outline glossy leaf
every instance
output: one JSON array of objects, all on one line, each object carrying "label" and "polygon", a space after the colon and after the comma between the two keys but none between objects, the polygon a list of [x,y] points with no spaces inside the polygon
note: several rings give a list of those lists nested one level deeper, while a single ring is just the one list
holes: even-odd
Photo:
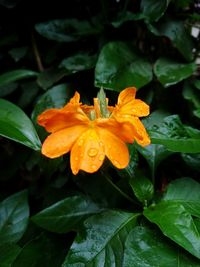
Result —
[{"label": "glossy leaf", "polygon": [[0,224],[0,245],[4,244],[5,243],[13,243],[19,241],[26,229],[28,223],[29,213],[29,208],[27,200],[27,194],[26,190],[21,192],[17,193],[9,197],[0,203],[0,219],[1,217]]},{"label": "glossy leaf", "polygon": [[137,13],[137,14],[127,11],[128,12],[123,12],[120,14],[119,15],[117,19],[112,22],[112,26],[116,28],[120,27],[120,26],[126,22],[131,21],[135,21],[140,20],[145,18],[144,14],[140,13]]},{"label": "glossy leaf", "polygon": [[60,267],[64,258],[66,251],[65,242],[63,242],[63,240],[58,237],[49,235],[41,234],[41,235],[37,237],[29,242],[24,246],[14,262],[12,266],[13,267],[42,267],[46,266],[51,267]]},{"label": "glossy leaf", "polygon": [[188,100],[189,101],[193,104],[194,108],[200,108],[200,93],[198,89],[194,88],[191,84],[187,83],[185,83],[184,86],[183,91],[183,95],[184,99]]},{"label": "glossy leaf", "polygon": [[0,246],[0,266],[3,267],[11,267],[15,259],[20,252],[21,248],[18,245],[14,244],[5,244]]},{"label": "glossy leaf", "polygon": [[37,129],[39,129],[44,130],[36,124],[37,117],[37,116],[43,112],[44,110],[52,108],[57,108],[62,107],[67,103],[71,96],[71,93],[67,84],[60,84],[56,86],[55,86],[50,89],[45,93],[41,96],[36,104],[32,113],[32,118],[36,125]]},{"label": "glossy leaf", "polygon": [[8,95],[12,93],[16,90],[18,86],[17,83],[9,83],[7,84],[6,84],[2,86],[0,86],[0,97],[3,97]]},{"label": "glossy leaf", "polygon": [[167,116],[163,121],[163,123],[159,126],[154,125],[149,131],[152,143],[153,144],[162,144],[168,149],[175,152],[192,153],[196,153],[200,152],[200,132],[196,129],[189,127],[185,126],[177,115]]},{"label": "glossy leaf", "polygon": [[0,86],[3,86],[10,83],[14,82],[18,80],[29,78],[35,77],[39,74],[38,73],[30,70],[20,69],[22,70],[15,70],[4,73],[0,75]]},{"label": "glossy leaf", "polygon": [[37,81],[38,87],[39,85],[42,89],[46,90],[51,87],[56,83],[58,82],[67,75],[66,71],[63,69],[55,68],[51,68],[53,69],[49,69],[45,70],[38,75]]},{"label": "glossy leaf", "polygon": [[200,154],[196,154],[182,153],[181,156],[185,163],[192,169],[199,172],[200,170],[199,165],[200,167]]},{"label": "glossy leaf", "polygon": [[192,218],[189,212],[185,209],[183,205],[178,202],[172,201],[163,201],[155,205],[153,205],[144,210],[144,216],[151,222],[156,224],[160,228],[164,235],[165,235],[195,256],[200,259],[200,235]]},{"label": "glossy leaf", "polygon": [[168,37],[171,41],[173,46],[177,48],[177,49],[182,55],[185,59],[189,61],[193,60],[193,53],[192,48],[193,50],[193,44],[192,39],[189,33],[189,31],[187,32],[183,21],[175,21],[171,20],[164,20],[166,21],[161,23],[159,22],[155,27],[152,25],[148,25],[150,31],[156,35],[160,36],[164,36]]},{"label": "glossy leaf", "polygon": [[0,135],[20,143],[31,148],[35,150],[39,150],[41,145],[39,138],[31,121],[24,112],[24,111],[14,104],[6,100],[2,99],[0,99]]},{"label": "glossy leaf", "polygon": [[181,63],[165,58],[161,58],[157,60],[154,66],[154,72],[157,78],[161,83],[163,86],[167,87],[171,85],[175,84],[187,78],[192,75],[195,71],[197,67],[196,64],[192,63],[187,64]]},{"label": "glossy leaf", "polygon": [[86,197],[78,196],[73,196],[60,201],[45,209],[40,212],[32,217],[32,221],[43,228],[50,231],[57,233],[65,233],[76,229],[80,226],[84,219],[91,215],[99,212],[100,208],[93,202]]},{"label": "glossy leaf", "polygon": [[20,61],[23,57],[27,54],[28,48],[29,47],[26,46],[22,47],[12,48],[9,52],[10,55],[15,61],[16,62]]},{"label": "glossy leaf", "polygon": [[90,55],[87,53],[80,53],[73,56],[63,59],[59,66],[65,68],[65,72],[69,75],[69,74],[73,74],[80,71],[87,70],[88,70],[94,67],[96,62],[96,56],[94,55]]},{"label": "glossy leaf", "polygon": [[152,71],[151,64],[145,59],[141,57],[130,47],[126,43],[120,42],[110,42],[103,47],[101,51],[96,65],[95,72],[95,85],[98,87],[102,87],[116,91],[120,91],[125,88],[133,85],[138,88],[139,88],[149,83],[152,79]]},{"label": "glossy leaf", "polygon": [[141,2],[141,6],[142,12],[147,19],[151,21],[155,21],[159,20],[160,17],[162,17],[166,10],[170,2],[170,0],[142,0]]},{"label": "glossy leaf", "polygon": [[200,184],[196,181],[190,178],[180,178],[182,179],[177,179],[173,181],[168,185],[167,190],[164,196],[163,200],[167,201],[172,200],[178,202],[185,207],[185,208],[190,214],[199,218],[200,218]]},{"label": "glossy leaf", "polygon": [[89,22],[85,20],[71,19],[56,19],[58,20],[53,20],[36,24],[35,27],[36,31],[44,37],[50,40],[54,40],[58,42],[73,42],[78,40],[82,37],[97,34],[101,31],[101,29]]},{"label": "glossy leaf", "polygon": [[74,266],[72,267],[85,266],[94,266],[98,267],[105,266],[111,267],[112,266],[122,266],[123,257],[124,253],[124,244],[129,233],[136,224],[138,214],[129,213],[120,211],[110,211],[112,210],[93,216],[85,221],[83,231],[76,237],[62,266],[67,267]]},{"label": "glossy leaf", "polygon": [[138,151],[141,153],[146,160],[151,170],[152,176],[153,177],[154,177],[156,170],[159,164],[174,152],[167,150],[165,146],[157,144],[152,144],[150,145],[145,147],[137,146]]},{"label": "glossy leaf", "polygon": [[128,144],[130,158],[129,163],[127,167],[123,169],[115,169],[120,177],[122,177],[122,179],[129,179],[133,177],[134,177],[136,169],[137,168],[139,159],[138,158],[138,153],[135,145],[130,144],[129,146]]},{"label": "glossy leaf", "polygon": [[154,187],[151,181],[141,173],[139,172],[137,172],[134,177],[133,177],[129,180],[129,184],[130,184],[133,191],[138,200],[144,204],[145,206],[153,197],[154,191]]},{"label": "glossy leaf", "polygon": [[136,226],[129,234],[125,244],[125,250],[124,257],[123,266],[130,267],[151,267],[155,266],[172,267],[199,267],[199,261],[185,253],[177,247],[169,243],[165,238],[161,236],[159,232],[143,227]]}]

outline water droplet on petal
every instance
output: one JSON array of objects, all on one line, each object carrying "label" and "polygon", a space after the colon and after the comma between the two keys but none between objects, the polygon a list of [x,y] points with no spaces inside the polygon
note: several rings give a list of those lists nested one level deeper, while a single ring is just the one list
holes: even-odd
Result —
[{"label": "water droplet on petal", "polygon": [[100,141],[99,144],[101,146],[103,146],[103,142]]},{"label": "water droplet on petal", "polygon": [[90,148],[88,151],[88,156],[93,157],[95,157],[97,155],[98,151],[98,149],[96,148]]},{"label": "water droplet on petal", "polygon": [[104,155],[102,153],[99,157],[99,161],[103,161],[104,159]]},{"label": "water droplet on petal", "polygon": [[95,164],[91,166],[93,170],[96,170],[97,166]]},{"label": "water droplet on petal", "polygon": [[79,158],[77,157],[75,157],[75,161],[78,161]]},{"label": "water droplet on petal", "polygon": [[80,139],[78,143],[78,146],[82,146],[83,144],[83,139]]}]

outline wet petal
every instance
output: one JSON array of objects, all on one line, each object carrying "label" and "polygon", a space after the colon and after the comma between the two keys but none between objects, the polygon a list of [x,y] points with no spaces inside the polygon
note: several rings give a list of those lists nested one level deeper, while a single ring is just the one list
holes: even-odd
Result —
[{"label": "wet petal", "polygon": [[123,141],[127,143],[133,143],[135,139],[134,135],[133,126],[128,122],[124,122],[123,119],[121,123],[113,118],[107,118],[109,119],[104,118],[106,119],[101,119],[96,121],[96,125],[100,127],[104,128],[111,132],[115,135],[117,136]]},{"label": "wet petal", "polygon": [[134,87],[129,87],[120,92],[120,93],[118,97],[118,103],[116,104],[120,105],[123,105],[133,100],[134,99],[135,99],[136,92],[136,88]]},{"label": "wet petal", "polygon": [[68,103],[63,107],[63,110],[73,112],[71,111],[76,111],[79,106],[80,108],[81,103],[80,102],[80,94],[77,92],[75,92],[74,96],[70,99]]},{"label": "wet petal", "polygon": [[89,173],[91,173],[95,172],[100,168],[103,163],[105,156],[104,147],[103,143],[101,143],[99,138],[95,130],[95,129],[90,128],[92,129],[89,129],[80,136],[77,140],[73,146],[71,150],[70,160],[72,172],[76,175],[79,171],[79,170],[83,170]]},{"label": "wet petal", "polygon": [[131,125],[132,124],[135,137],[136,142],[142,146],[146,146],[150,144],[150,142],[151,142],[148,134],[144,126],[140,120],[140,119],[136,117],[132,117],[130,120]]},{"label": "wet petal", "polygon": [[65,109],[49,109],[38,116],[37,120],[38,124],[44,127],[45,127],[46,131],[51,132],[55,132],[65,128],[70,127],[77,124],[87,124],[89,123],[89,119],[88,118],[82,111],[74,112],[67,112],[63,110]]},{"label": "wet petal", "polygon": [[37,117],[37,123],[41,126],[46,127],[47,122],[53,118],[55,116],[59,115],[61,110],[62,109],[50,109],[46,110]]},{"label": "wet petal", "polygon": [[149,115],[149,106],[144,102],[138,99],[136,99],[129,102],[124,105],[120,106],[116,106],[116,108],[114,110],[112,115],[117,117],[122,116],[124,116],[125,119],[127,115],[128,116],[134,116],[141,117]]},{"label": "wet petal", "polygon": [[108,158],[112,163],[114,166],[120,169],[127,167],[127,166],[129,162],[129,153],[128,149],[126,145],[122,140],[106,129],[98,127],[100,128],[97,129],[101,140],[105,147],[105,153]]},{"label": "wet petal", "polygon": [[53,133],[46,138],[42,146],[42,154],[50,158],[55,158],[61,156],[66,153],[69,152],[76,139],[85,131],[87,130],[87,127],[83,125],[79,125],[71,127],[70,127]]}]

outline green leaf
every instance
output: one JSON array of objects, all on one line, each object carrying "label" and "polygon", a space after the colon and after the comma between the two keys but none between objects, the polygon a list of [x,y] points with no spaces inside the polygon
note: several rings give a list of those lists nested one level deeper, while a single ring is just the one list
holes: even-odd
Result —
[{"label": "green leaf", "polygon": [[178,0],[173,3],[176,5],[178,6],[176,7],[186,8],[191,4],[193,3],[193,0]]},{"label": "green leaf", "polygon": [[1,217],[0,224],[0,245],[6,243],[13,243],[19,241],[24,233],[26,229],[28,223],[29,213],[29,208],[27,200],[27,194],[26,190],[21,192],[17,193],[9,197],[0,203],[0,219]]},{"label": "green leaf", "polygon": [[95,86],[99,87],[103,87],[111,90],[120,91],[125,88],[130,86],[134,86],[139,88],[149,83],[152,79],[152,68],[150,63],[146,59],[139,56],[128,44],[121,42],[110,42],[103,47],[101,51],[96,65],[95,72]]},{"label": "green leaf", "polygon": [[178,202],[183,205],[186,210],[192,215],[197,217],[200,218],[200,184],[194,180],[190,178],[180,178],[182,179],[177,179],[173,181],[168,185],[167,190],[163,198],[164,201],[167,201],[172,200]]},{"label": "green leaf", "polygon": [[170,0],[142,0],[141,2],[141,6],[142,12],[147,19],[151,21],[158,21],[164,14],[170,2]]},{"label": "green leaf", "polygon": [[191,154],[187,153],[187,154],[182,153],[181,156],[185,163],[192,169],[199,172],[200,170],[199,165],[200,167],[200,154]]},{"label": "green leaf", "polygon": [[155,224],[160,228],[164,235],[165,235],[195,256],[200,259],[200,234],[197,229],[191,215],[187,212],[183,205],[178,202],[172,201],[163,201],[156,205],[153,205],[144,210],[144,216],[150,221]]},{"label": "green leaf", "polygon": [[22,69],[20,70],[16,70],[10,71],[0,75],[0,86],[3,86],[16,81],[18,80],[32,78],[32,77],[36,77],[38,74],[39,73],[29,70]]},{"label": "green leaf", "polygon": [[8,52],[15,61],[16,62],[20,61],[27,53],[28,49],[28,47],[26,46],[22,47],[13,48]]},{"label": "green leaf", "polygon": [[76,237],[62,266],[67,267],[74,266],[72,267],[85,266],[94,266],[98,267],[105,266],[109,267],[114,266],[122,266],[123,257],[124,253],[124,244],[128,234],[135,225],[137,220],[138,214],[128,213],[120,211],[108,211],[101,214],[95,215],[85,221],[84,230]]},{"label": "green leaf", "polygon": [[32,240],[23,247],[20,253],[13,264],[12,267],[42,267],[46,266],[51,267],[60,267],[64,259],[66,252],[66,242],[62,242],[64,241],[58,237],[49,235],[42,234],[38,237],[37,237],[33,240]]},{"label": "green leaf", "polygon": [[90,55],[87,53],[78,53],[78,54],[71,56],[67,58],[63,59],[59,66],[65,68],[66,72],[68,75],[71,74],[85,70],[88,70],[94,67],[96,62],[96,55]]},{"label": "green leaf", "polygon": [[6,84],[2,86],[0,86],[0,97],[3,97],[8,95],[12,93],[16,90],[18,86],[17,83],[9,83],[7,84]]},{"label": "green leaf", "polygon": [[146,160],[151,170],[152,176],[153,178],[154,176],[157,168],[160,163],[174,152],[167,150],[165,146],[156,144],[152,144],[150,145],[145,147],[137,146],[138,151],[141,153]]},{"label": "green leaf", "polygon": [[138,153],[136,149],[136,146],[132,144],[129,144],[128,146],[130,158],[129,163],[127,167],[123,169],[115,169],[120,177],[122,177],[122,179],[129,179],[135,176],[135,172],[137,168],[138,164]]},{"label": "green leaf", "polygon": [[196,79],[194,81],[193,79],[193,84],[196,88],[200,90],[200,80]]},{"label": "green leaf", "polygon": [[35,27],[36,31],[41,35],[46,38],[50,40],[54,40],[58,42],[72,42],[77,41],[81,38],[83,37],[97,34],[101,32],[101,28],[85,20],[71,19],[56,19],[58,20],[53,20],[36,24]]},{"label": "green leaf", "polygon": [[129,180],[129,184],[130,184],[133,191],[138,200],[144,204],[144,205],[148,205],[147,204],[153,197],[154,192],[154,188],[152,182],[146,177],[141,173],[139,172],[137,172],[136,175]]},{"label": "green leaf", "polygon": [[20,143],[31,148],[35,150],[40,150],[41,144],[39,138],[31,121],[23,111],[19,107],[12,103],[6,100],[2,99],[0,99],[0,135]]},{"label": "green leaf", "polygon": [[19,253],[21,249],[20,247],[15,244],[5,244],[0,246],[0,266],[3,267],[11,267],[12,265],[12,264]]},{"label": "green leaf", "polygon": [[51,87],[56,83],[66,76],[67,75],[66,70],[57,68],[51,68],[53,69],[48,69],[42,72],[38,75],[37,81],[38,87],[39,85],[42,89],[46,90]]},{"label": "green leaf", "polygon": [[42,136],[46,135],[46,131],[41,127],[37,124],[37,119],[38,115],[42,113],[44,110],[52,108],[58,108],[62,107],[67,103],[71,96],[71,91],[68,84],[60,84],[56,86],[55,86],[50,89],[40,97],[38,101],[35,105],[34,109],[32,113],[32,118],[35,124],[37,130],[40,136]]},{"label": "green leaf", "polygon": [[152,33],[158,36],[165,36],[169,38],[173,44],[186,60],[190,61],[193,60],[193,47],[194,47],[191,36],[190,37],[189,30],[187,33],[184,23],[184,21],[173,21],[172,19],[161,23],[160,22],[156,25],[155,26],[148,24],[147,25]]},{"label": "green leaf", "polygon": [[143,14],[139,13],[136,14],[128,11],[124,12],[126,13],[122,12],[121,12],[116,20],[111,23],[113,27],[117,28],[121,26],[124,23],[130,21],[135,21],[140,20],[145,18],[145,16]]},{"label": "green leaf", "polygon": [[43,228],[50,231],[58,233],[65,233],[78,228],[81,224],[88,216],[99,212],[100,208],[93,202],[89,199],[85,197],[79,196],[73,196],[60,201],[49,207],[43,210],[37,214],[32,217],[32,221]]},{"label": "green leaf", "polygon": [[167,87],[178,83],[183,80],[191,76],[195,71],[197,67],[198,66],[194,63],[185,64],[181,63],[165,58],[161,58],[157,60],[154,66],[154,72],[156,76],[163,86]]},{"label": "green leaf", "polygon": [[183,95],[184,99],[185,99],[191,102],[196,109],[200,108],[200,94],[199,90],[193,87],[190,83],[186,82],[185,83],[183,89]]},{"label": "green leaf", "polygon": [[172,115],[165,118],[160,126],[154,125],[152,128],[148,129],[148,131],[150,135],[152,144],[160,144],[164,145],[168,149],[175,152],[192,153],[199,153],[200,151],[200,132],[196,129],[189,127],[185,126],[181,121],[178,115]]},{"label": "green leaf", "polygon": [[161,236],[159,232],[143,227],[136,226],[129,234],[125,244],[125,248],[123,266],[126,267],[152,267],[156,266],[171,267],[199,267],[199,261],[185,253],[179,248],[172,246],[165,238]]}]

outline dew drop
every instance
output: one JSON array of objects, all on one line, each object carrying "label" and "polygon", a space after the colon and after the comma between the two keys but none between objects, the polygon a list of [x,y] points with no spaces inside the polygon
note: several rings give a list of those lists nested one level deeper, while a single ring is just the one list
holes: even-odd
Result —
[{"label": "dew drop", "polygon": [[90,148],[88,151],[88,156],[93,157],[97,155],[98,151],[98,149],[96,148]]},{"label": "dew drop", "polygon": [[99,144],[102,148],[103,145],[103,142],[100,141]]},{"label": "dew drop", "polygon": [[83,144],[83,139],[80,139],[78,143],[78,146],[82,146]]},{"label": "dew drop", "polygon": [[99,161],[103,161],[104,159],[104,155],[102,153],[99,157]]},{"label": "dew drop", "polygon": [[91,166],[93,170],[96,170],[97,166],[95,164]]}]

